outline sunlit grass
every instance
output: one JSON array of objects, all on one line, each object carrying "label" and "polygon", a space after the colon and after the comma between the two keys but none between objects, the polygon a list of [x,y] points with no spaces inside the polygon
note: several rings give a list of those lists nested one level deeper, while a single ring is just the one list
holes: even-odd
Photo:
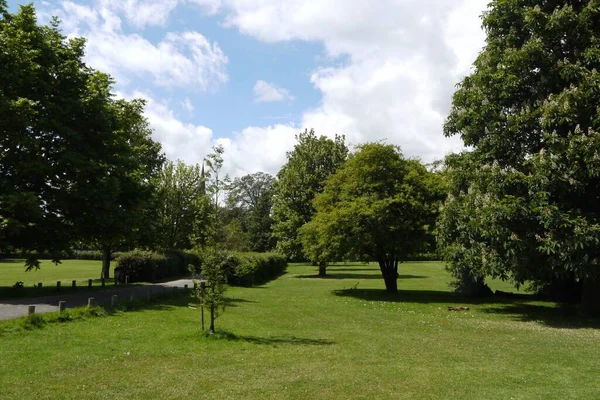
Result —
[{"label": "sunlit grass", "polygon": [[[231,306],[217,322],[220,333],[211,337],[200,335],[200,311],[188,308],[188,299],[181,298],[148,308],[62,324],[51,324],[38,329],[9,332],[0,337],[0,397],[10,399],[34,398],[155,399],[205,398],[218,399],[359,399],[535,399],[600,398],[600,383],[595,379],[600,363],[600,337],[597,320],[581,320],[572,309],[564,309],[547,302],[495,300],[470,302],[453,295],[447,285],[449,278],[439,262],[402,264],[398,295],[387,295],[375,265],[338,265],[330,267],[328,279],[314,278],[316,268],[305,265],[292,265],[280,279],[258,288],[231,288],[228,292]],[[469,311],[448,311],[447,306],[469,306]]]}]

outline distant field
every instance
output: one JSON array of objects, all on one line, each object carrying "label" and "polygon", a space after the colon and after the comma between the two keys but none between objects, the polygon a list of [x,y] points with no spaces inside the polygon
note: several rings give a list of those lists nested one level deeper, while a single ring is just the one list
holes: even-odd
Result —
[{"label": "distant field", "polygon": [[[600,399],[600,338],[599,321],[579,317],[571,309],[526,298],[469,301],[452,293],[447,284],[450,278],[439,262],[416,262],[401,265],[398,295],[388,295],[376,265],[336,265],[330,268],[328,279],[315,278],[316,269],[305,264],[291,264],[287,273],[271,283],[257,288],[231,288],[228,293],[230,307],[217,321],[217,328],[226,331],[210,339],[200,335],[200,311],[189,308],[185,297],[134,311],[81,321],[50,325],[33,331],[18,330],[18,321],[0,323],[0,397],[4,399],[233,399],[548,399]],[[447,306],[469,306],[469,311],[448,311]]]},{"label": "distant field", "polygon": [[[41,269],[25,272],[24,260],[14,260],[0,259],[0,287],[12,286],[18,281],[22,281],[27,287],[42,281],[44,286],[49,285],[56,285],[56,281],[61,280],[66,282],[62,284],[70,284],[71,280],[82,279],[95,279],[100,277],[101,269],[101,261],[93,260],[63,260],[61,264],[56,265],[49,260],[41,260]],[[113,264],[115,263],[111,263],[111,276]]]}]

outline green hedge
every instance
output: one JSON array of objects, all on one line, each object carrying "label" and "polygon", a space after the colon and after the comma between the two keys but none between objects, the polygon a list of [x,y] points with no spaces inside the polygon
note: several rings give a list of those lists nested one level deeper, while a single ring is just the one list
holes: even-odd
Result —
[{"label": "green hedge", "polygon": [[129,282],[152,282],[168,278],[173,278],[183,276],[189,273],[188,266],[193,265],[199,268],[201,264],[200,258],[197,254],[178,250],[167,250],[162,254],[154,252],[139,250],[123,253],[118,257],[115,269],[115,275],[121,283],[125,281],[125,276],[129,276]]},{"label": "green hedge", "polygon": [[228,284],[235,286],[251,286],[263,284],[275,278],[284,272],[287,266],[287,262],[285,257],[276,253],[234,253],[229,257],[226,265],[228,278]]}]

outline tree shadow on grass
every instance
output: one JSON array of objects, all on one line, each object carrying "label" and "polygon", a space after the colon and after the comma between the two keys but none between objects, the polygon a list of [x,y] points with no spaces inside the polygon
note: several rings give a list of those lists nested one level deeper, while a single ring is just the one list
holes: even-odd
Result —
[{"label": "tree shadow on grass", "polygon": [[[298,275],[294,277],[302,279],[331,279],[335,280],[348,279],[383,279],[381,274],[361,274],[339,273],[329,273],[325,276],[319,276],[318,274],[302,275]],[[398,279],[419,279],[428,278],[427,276],[415,275],[400,275]]]},{"label": "tree shadow on grass", "polygon": [[255,301],[242,299],[240,298],[226,298],[224,299],[226,307],[238,307],[238,304],[241,303],[258,303]]},{"label": "tree shadow on grass", "polygon": [[548,327],[573,329],[584,328],[600,328],[600,318],[594,318],[581,315],[576,304],[560,304],[555,306],[552,302],[545,305],[531,304],[531,302],[540,300],[536,296],[522,294],[511,296],[492,296],[481,298],[468,298],[452,292],[424,290],[401,290],[395,294],[379,289],[359,289],[352,288],[332,291],[335,296],[348,297],[368,301],[377,301],[403,303],[436,304],[451,305],[455,304],[470,305],[482,305],[489,304],[489,307],[481,308],[483,312],[493,314],[502,314],[512,318],[517,321],[528,322],[537,322]]},{"label": "tree shadow on grass", "polygon": [[600,328],[600,318],[582,315],[578,305],[573,303],[565,303],[554,306],[550,304],[548,305],[532,304],[520,302],[516,302],[511,304],[498,305],[482,310],[487,313],[505,315],[522,322],[537,322],[550,327],[566,329],[594,328],[596,329]]},{"label": "tree shadow on grass", "polygon": [[211,338],[221,340],[225,340],[239,342],[246,342],[259,345],[276,345],[280,344],[303,345],[312,345],[316,346],[325,345],[331,345],[336,343],[334,341],[323,339],[300,338],[293,336],[285,337],[281,336],[275,337],[259,337],[255,336],[239,335],[226,331],[219,330],[214,334],[208,336]]}]

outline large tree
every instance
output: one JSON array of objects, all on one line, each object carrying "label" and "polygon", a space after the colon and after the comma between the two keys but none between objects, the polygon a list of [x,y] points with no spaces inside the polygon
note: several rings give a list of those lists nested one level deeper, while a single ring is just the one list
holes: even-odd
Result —
[{"label": "large tree", "polygon": [[[148,230],[144,225],[151,213],[152,175],[162,161],[159,145],[151,140],[147,121],[142,117],[143,101],[115,100],[111,93],[113,83],[110,77],[88,67],[83,61],[85,40],[80,38],[68,39],[61,34],[57,20],[53,20],[50,26],[38,26],[33,5],[22,6],[16,14],[8,13],[6,3],[0,0],[0,113],[2,120],[0,127],[0,246],[12,249],[47,251],[57,253],[68,248],[74,241],[95,242],[103,249],[133,238],[141,238]],[[30,268],[37,266],[34,259],[29,261]],[[103,272],[107,272],[106,259]]]},{"label": "large tree", "polygon": [[495,0],[484,15],[483,23],[487,36],[487,45],[474,63],[474,72],[462,81],[454,96],[452,110],[445,125],[445,135],[460,135],[465,144],[473,148],[473,152],[449,159],[452,178],[452,192],[442,215],[440,230],[450,267],[458,278],[481,282],[485,275],[512,278],[517,285],[531,280],[541,285],[568,282],[584,286],[591,302],[600,305],[594,288],[600,284],[598,274],[600,259],[600,76],[600,3],[596,1],[545,1]]},{"label": "large tree", "polygon": [[83,100],[88,92],[88,83],[94,76],[94,72],[83,68],[84,39],[67,39],[62,36],[55,21],[49,26],[38,26],[33,5],[23,6],[14,14],[8,13],[6,1],[0,0],[0,106],[1,123],[0,128],[0,247],[10,250],[23,249],[57,253],[68,248],[73,235],[70,224],[65,220],[66,208],[65,195],[79,166],[86,163],[85,157],[73,157],[71,153],[78,149],[86,149],[88,140],[94,143],[94,134],[88,129],[82,129],[87,118],[92,116],[97,109],[91,104],[89,111],[84,107]]},{"label": "large tree", "polygon": [[202,198],[204,194],[204,178],[201,167],[197,165],[187,165],[181,161],[174,162],[167,161],[160,172],[157,184],[159,201],[158,218],[159,231],[157,233],[160,246],[166,249],[188,249],[192,247],[191,238],[193,234],[195,220],[202,212]]},{"label": "large tree", "polygon": [[253,251],[262,252],[274,249],[274,239],[272,235],[272,229],[273,219],[271,215],[271,210],[273,203],[273,199],[275,179],[270,175],[259,171],[258,173],[250,174],[237,178],[233,181],[228,194],[228,207],[231,211],[232,216],[237,222],[229,222],[239,225],[248,241],[248,248]]},{"label": "large tree", "polygon": [[317,212],[311,221],[301,228],[301,237],[306,237],[309,255],[322,262],[343,259],[373,260],[379,264],[387,291],[397,293],[398,264],[427,245],[427,226],[431,226],[434,222],[439,200],[431,186],[430,172],[418,161],[404,159],[398,147],[377,143],[362,144],[342,167],[328,178],[322,192],[315,197],[314,204]]},{"label": "large tree", "polygon": [[310,220],[315,212],[312,202],[315,196],[322,191],[325,180],[341,166],[347,158],[348,152],[344,137],[336,135],[334,139],[330,139],[324,136],[317,137],[314,130],[306,131],[297,135],[297,143],[292,151],[287,154],[288,161],[279,172],[273,208],[273,218],[275,222],[273,226],[274,235],[277,240],[277,249],[289,259],[299,260],[304,258],[301,241],[298,237],[298,229]]}]

